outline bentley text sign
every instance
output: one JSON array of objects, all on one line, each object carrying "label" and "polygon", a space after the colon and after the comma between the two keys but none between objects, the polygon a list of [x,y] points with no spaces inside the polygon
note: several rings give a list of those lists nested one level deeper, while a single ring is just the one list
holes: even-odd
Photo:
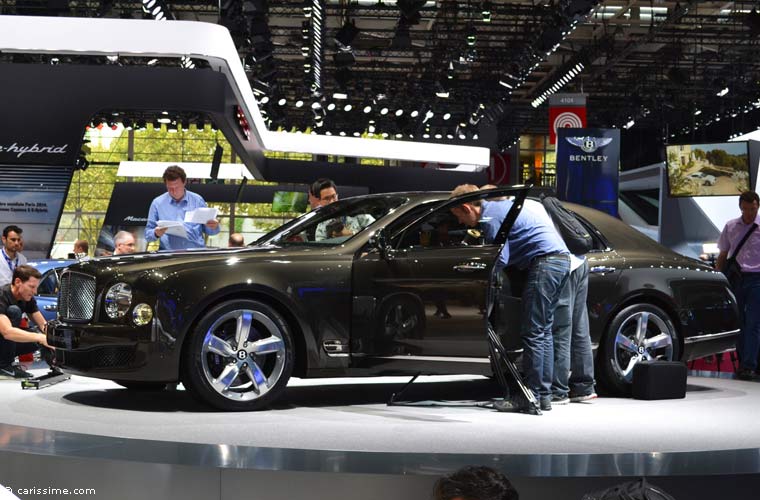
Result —
[{"label": "bentley text sign", "polygon": [[617,217],[618,182],[620,139],[620,132],[616,129],[601,129],[567,128],[557,130],[557,194],[560,199],[601,210]]}]

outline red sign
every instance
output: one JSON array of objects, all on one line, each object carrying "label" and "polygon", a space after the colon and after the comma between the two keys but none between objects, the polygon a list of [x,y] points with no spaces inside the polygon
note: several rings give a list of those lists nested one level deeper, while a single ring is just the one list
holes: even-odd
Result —
[{"label": "red sign", "polygon": [[549,118],[550,144],[556,144],[557,129],[562,128],[585,128],[587,124],[585,107],[549,107]]},{"label": "red sign", "polygon": [[511,155],[509,151],[502,153],[491,153],[490,165],[487,172],[488,174],[488,183],[499,186],[502,185],[510,184],[511,162]]}]

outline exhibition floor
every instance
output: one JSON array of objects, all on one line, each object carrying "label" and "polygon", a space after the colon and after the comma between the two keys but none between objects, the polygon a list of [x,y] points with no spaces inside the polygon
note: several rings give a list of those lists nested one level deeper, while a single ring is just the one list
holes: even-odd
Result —
[{"label": "exhibition floor", "polygon": [[137,392],[124,389],[112,382],[74,376],[72,380],[37,391],[21,390],[17,381],[0,381],[0,422],[27,427],[122,438],[280,448],[374,452],[525,454],[671,452],[760,448],[760,430],[755,413],[747,409],[760,408],[760,383],[690,377],[686,400],[645,401],[603,397],[593,401],[559,406],[541,416],[501,413],[477,405],[499,395],[499,387],[482,377],[421,377],[408,392],[409,398],[440,401],[421,401],[413,406],[386,406],[385,401],[409,379],[399,377],[303,380],[294,379],[272,411],[229,413],[214,411],[194,401],[186,391]]},{"label": "exhibition floor", "polygon": [[[410,498],[426,489],[436,476],[469,464],[488,464],[499,467],[526,489],[536,492],[548,485],[545,480],[582,479],[586,482],[566,486],[577,491],[637,476],[657,477],[662,485],[682,476],[695,491],[707,491],[694,477],[716,484],[720,477],[731,478],[731,484],[760,477],[760,429],[754,409],[760,408],[760,383],[718,378],[689,377],[687,397],[683,400],[649,401],[602,397],[591,402],[558,406],[540,416],[500,413],[480,405],[498,394],[498,387],[488,379],[458,376],[454,377],[421,377],[407,394],[419,404],[388,407],[384,402],[408,380],[401,378],[293,380],[276,407],[269,411],[231,414],[213,411],[195,402],[185,391],[133,392],[106,381],[78,377],[41,390],[21,390],[18,381],[0,381],[0,467],[38,466],[41,459],[57,476],[62,467],[85,461],[88,479],[98,477],[96,463],[102,463],[104,479],[117,463],[121,473],[151,464],[170,467],[172,482],[190,469],[215,475],[213,480],[225,484],[226,476],[240,472],[312,474],[353,479],[367,475],[408,481],[405,491],[396,498]],[[205,490],[186,491],[193,482],[179,481],[183,498],[204,498]],[[240,480],[279,485],[283,476],[273,482],[254,475]],[[220,491],[211,492],[213,498],[233,498]],[[410,476],[425,477],[410,488]],[[134,498],[112,494],[108,498]]]}]

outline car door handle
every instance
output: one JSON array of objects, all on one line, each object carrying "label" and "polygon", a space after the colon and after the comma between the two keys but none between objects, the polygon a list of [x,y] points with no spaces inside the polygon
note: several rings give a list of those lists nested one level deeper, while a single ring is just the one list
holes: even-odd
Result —
[{"label": "car door handle", "polygon": [[47,311],[56,311],[57,309],[57,304],[50,304],[42,306],[44,307],[42,308]]},{"label": "car door handle", "polygon": [[589,269],[590,274],[591,273],[607,273],[616,271],[616,267],[600,266],[594,266]]},{"label": "car door handle", "polygon": [[454,266],[453,269],[458,272],[473,272],[483,270],[488,267],[486,263],[478,262],[466,262],[468,263],[459,264]]}]

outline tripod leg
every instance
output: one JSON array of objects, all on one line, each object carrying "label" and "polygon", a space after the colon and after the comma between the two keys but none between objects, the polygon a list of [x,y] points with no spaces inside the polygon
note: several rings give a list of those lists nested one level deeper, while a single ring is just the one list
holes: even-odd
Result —
[{"label": "tripod leg", "polygon": [[530,389],[526,386],[518,369],[514,363],[508,357],[501,341],[489,322],[487,327],[490,346],[492,356],[495,361],[495,370],[497,380],[508,395],[510,394],[510,390],[503,367],[506,366],[508,372],[511,378],[518,390],[518,394],[512,396],[524,400],[527,412],[531,414],[541,415],[540,407],[537,400]]},{"label": "tripod leg", "polygon": [[403,394],[412,384],[419,376],[422,373],[416,373],[411,379],[411,380],[404,385],[401,390],[396,393],[393,393],[387,403],[387,406],[392,406],[398,403],[398,400]]}]

